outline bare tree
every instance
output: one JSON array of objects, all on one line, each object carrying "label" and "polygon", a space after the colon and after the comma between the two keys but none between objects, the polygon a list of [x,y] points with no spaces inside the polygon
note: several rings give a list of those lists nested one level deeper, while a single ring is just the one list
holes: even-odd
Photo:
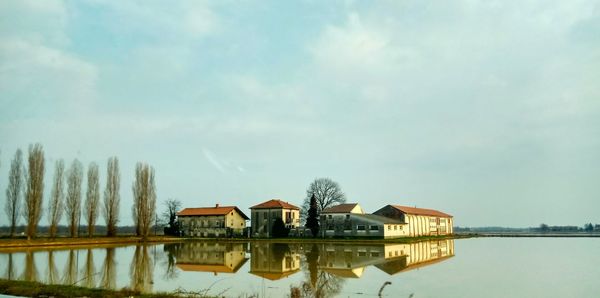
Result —
[{"label": "bare tree", "polygon": [[132,187],[134,198],[134,204],[132,208],[133,217],[136,227],[136,234],[146,239],[150,232],[151,226],[155,218],[156,202],[156,197],[154,177],[154,169],[146,163],[136,163],[135,180]]},{"label": "bare tree", "polygon": [[301,212],[301,216],[304,220],[308,214],[308,210],[310,207],[310,200],[314,194],[317,204],[318,215],[322,210],[336,205],[345,203],[346,199],[345,195],[342,191],[338,183],[328,178],[317,178],[312,182],[307,190],[307,195],[302,206]]},{"label": "bare tree", "polygon": [[119,166],[117,157],[112,157],[108,159],[107,170],[107,182],[104,194],[104,198],[103,213],[107,228],[107,236],[115,236],[117,232],[116,226],[118,222],[119,215],[120,199],[119,191],[120,187],[120,177]]},{"label": "bare tree", "polygon": [[6,190],[6,198],[5,209],[10,225],[10,237],[14,236],[16,226],[18,223],[22,194],[23,196],[24,178],[24,174],[22,153],[21,149],[17,149],[13,161],[12,159],[9,175],[9,184]]},{"label": "bare tree", "polygon": [[67,192],[65,205],[65,209],[68,222],[70,237],[77,237],[79,232],[78,230],[81,214],[81,185],[83,177],[83,168],[81,163],[76,158],[71,165],[67,175]]},{"label": "bare tree", "polygon": [[42,205],[44,185],[43,181],[45,168],[44,169],[45,162],[43,148],[41,144],[37,143],[37,144],[29,146],[27,179],[26,184],[25,206],[23,213],[27,223],[26,233],[29,240],[30,239],[36,236],[38,223],[42,215]]},{"label": "bare tree", "polygon": [[163,212],[162,216],[164,220],[168,226],[165,231],[166,234],[171,235],[177,235],[179,230],[179,225],[177,221],[177,213],[181,207],[181,202],[176,199],[168,199],[164,203],[167,209]]},{"label": "bare tree", "polygon": [[99,168],[97,164],[92,162],[89,166],[87,174],[87,188],[86,197],[85,210],[88,232],[88,236],[91,237],[94,235],[96,222],[98,217],[98,208],[100,196],[99,175]]},{"label": "bare tree", "polygon": [[51,196],[48,208],[48,218],[50,226],[49,229],[49,233],[52,238],[56,237],[58,226],[61,220],[63,212],[64,190],[64,161],[61,159],[55,162],[55,167],[54,178],[51,192]]}]

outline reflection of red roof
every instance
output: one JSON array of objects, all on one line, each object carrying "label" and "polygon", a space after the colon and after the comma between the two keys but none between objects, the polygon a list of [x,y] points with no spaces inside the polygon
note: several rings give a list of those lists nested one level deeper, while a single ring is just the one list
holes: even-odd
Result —
[{"label": "reflection of red roof", "polygon": [[299,268],[295,270],[284,272],[264,272],[250,271],[250,273],[273,281],[286,277],[295,273],[299,271]]},{"label": "reflection of red roof", "polygon": [[182,270],[185,271],[209,272],[218,273],[236,273],[249,258],[244,258],[233,267],[231,268],[225,265],[198,264],[190,263],[177,263],[176,266]]},{"label": "reflection of red roof", "polygon": [[299,207],[293,205],[283,201],[275,199],[274,199],[267,201],[249,208],[252,209],[272,209],[277,208],[288,209],[292,209],[299,210]]},{"label": "reflection of red roof", "polygon": [[234,206],[222,206],[218,207],[212,207],[190,208],[186,208],[181,211],[177,213],[177,216],[208,216],[221,215],[225,215],[234,210],[240,214],[244,219],[249,219],[240,209]]},{"label": "reflection of red roof", "polygon": [[349,204],[341,204],[324,209],[321,213],[348,213],[352,211],[358,204],[356,203],[353,203]]},{"label": "reflection of red roof", "polygon": [[396,205],[389,205],[397,209],[406,214],[421,215],[429,216],[442,217],[450,218],[454,216],[435,210],[431,209],[428,209],[411,207]]}]

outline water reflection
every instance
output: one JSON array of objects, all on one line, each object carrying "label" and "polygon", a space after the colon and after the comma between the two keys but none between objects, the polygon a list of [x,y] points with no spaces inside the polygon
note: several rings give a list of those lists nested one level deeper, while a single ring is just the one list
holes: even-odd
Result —
[{"label": "water reflection", "polygon": [[144,293],[148,293],[152,291],[153,277],[153,269],[152,260],[149,254],[148,250],[148,246],[144,245],[136,245],[135,251],[133,259],[131,265],[131,269],[130,273],[131,277],[131,289]]},{"label": "water reflection", "polygon": [[48,251],[48,259],[47,264],[48,262],[47,274],[47,278],[46,283],[49,284],[55,284],[59,283],[60,279],[59,271],[58,270],[55,262],[54,251],[50,250],[52,251]]},{"label": "water reflection", "polygon": [[30,281],[38,281],[38,274],[37,267],[35,263],[34,253],[32,251],[28,251],[27,253],[26,251],[25,262],[25,267],[22,275],[21,280]]},{"label": "water reflection", "polygon": [[300,270],[300,246],[297,244],[273,243],[267,242],[256,242],[250,244],[251,256],[251,268],[250,273],[260,277],[272,280],[277,280],[296,273]]},{"label": "water reflection", "polygon": [[69,250],[68,256],[63,273],[63,284],[70,285],[75,285],[77,282],[78,272],[77,268],[78,260],[78,251],[73,250]]},{"label": "water reflection", "polygon": [[183,271],[210,272],[217,276],[220,273],[235,273],[245,264],[248,259],[244,249],[245,243],[218,243],[194,242],[192,243],[185,243],[165,244],[164,249],[167,253],[166,271],[165,276],[169,279],[175,278],[177,274],[175,267]]},{"label": "water reflection", "polygon": [[84,269],[82,270],[82,274],[83,286],[90,288],[94,288],[96,285],[96,271],[93,258],[93,249],[87,249],[85,262],[84,265]]},{"label": "water reflection", "polygon": [[[214,276],[226,275],[228,279],[239,273],[247,283],[260,278],[261,288],[274,288],[286,292],[291,288],[290,297],[330,297],[342,295],[344,286],[349,280],[364,278],[369,268],[392,275],[440,262],[454,255],[454,240],[444,240],[402,244],[299,243],[275,243],[266,241],[244,242],[188,242],[164,244],[162,250],[155,250],[152,257],[149,250],[152,246],[140,245],[119,247],[67,249],[33,249],[0,253],[0,267],[5,267],[4,278],[39,281],[38,266],[43,265],[43,281],[49,284],[63,284],[114,289],[125,287],[145,293],[157,290],[166,291],[178,288],[201,290],[220,279],[210,279]],[[280,281],[287,282],[287,286],[270,287]],[[189,280],[204,279],[203,283],[189,284]],[[159,287],[155,286],[155,269],[160,282]],[[116,276],[123,273],[129,273],[129,279]],[[117,252],[122,262],[117,263]],[[232,284],[229,288],[235,287],[240,284]]]},{"label": "water reflection", "polygon": [[115,247],[106,248],[105,256],[101,271],[101,276],[100,287],[107,289],[116,289],[116,270],[115,251]]}]

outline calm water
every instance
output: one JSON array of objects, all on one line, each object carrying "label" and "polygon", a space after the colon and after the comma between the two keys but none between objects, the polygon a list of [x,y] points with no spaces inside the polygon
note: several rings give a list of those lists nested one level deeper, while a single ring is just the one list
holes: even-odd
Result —
[{"label": "calm water", "polygon": [[259,242],[235,243],[195,242],[141,246],[117,246],[98,248],[39,250],[0,252],[0,277],[10,279],[33,280],[49,283],[76,284],[91,287],[121,288],[128,287],[147,292],[156,291],[170,291],[180,288],[191,291],[206,290],[206,294],[219,294],[229,297],[286,297],[293,293],[309,297],[376,297],[384,284],[389,281],[380,294],[387,297],[600,297],[600,241],[596,238],[477,238],[471,239],[423,242],[412,244],[381,244],[359,245],[337,244],[292,244]]}]

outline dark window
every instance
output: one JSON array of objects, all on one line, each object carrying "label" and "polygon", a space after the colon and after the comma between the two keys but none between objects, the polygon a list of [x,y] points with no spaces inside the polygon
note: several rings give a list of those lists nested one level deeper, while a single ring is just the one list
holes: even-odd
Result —
[{"label": "dark window", "polygon": [[371,225],[370,228],[370,230],[379,230],[379,226],[375,225]]},{"label": "dark window", "polygon": [[366,229],[365,225],[357,225],[357,230],[365,230]]}]

